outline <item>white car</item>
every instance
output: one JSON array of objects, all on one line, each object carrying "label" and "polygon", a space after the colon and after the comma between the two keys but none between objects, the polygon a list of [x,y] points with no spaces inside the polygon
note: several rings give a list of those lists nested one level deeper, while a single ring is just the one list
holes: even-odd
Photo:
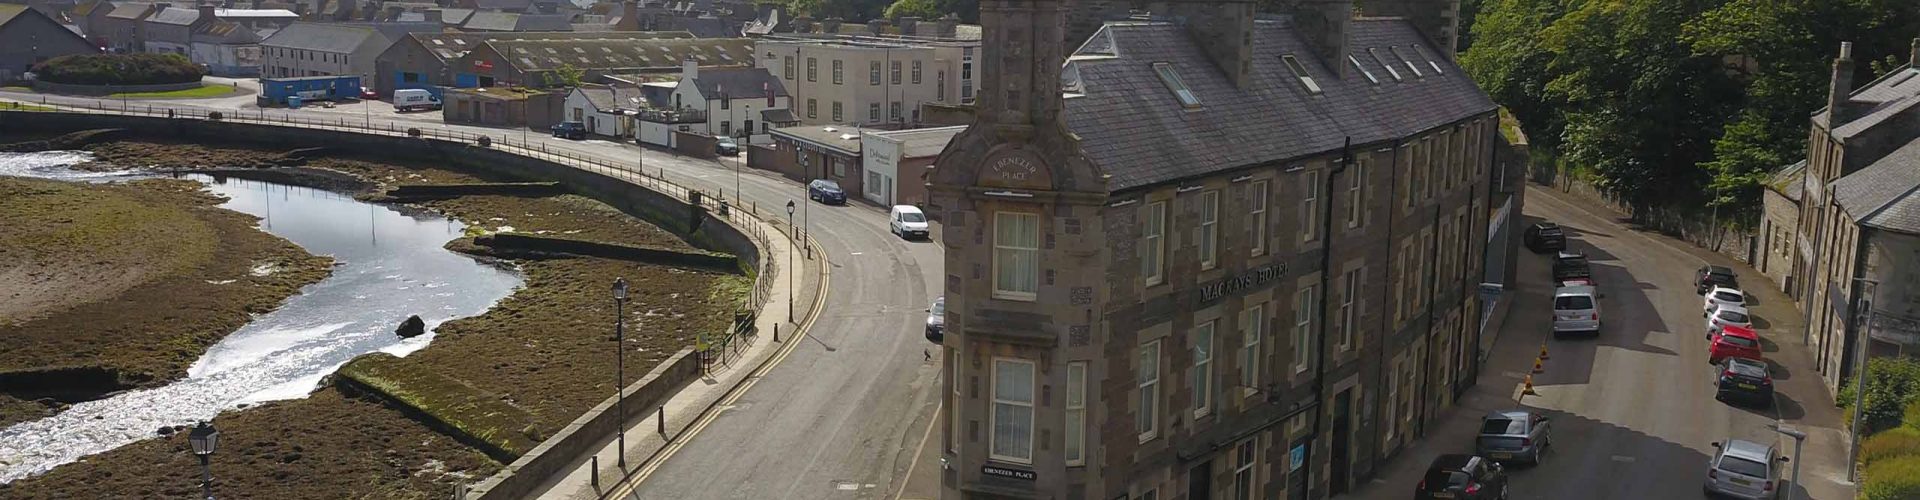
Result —
[{"label": "white car", "polygon": [[1726,306],[1737,306],[1745,308],[1745,294],[1738,289],[1723,287],[1715,287],[1705,295],[1703,302],[1703,315],[1709,315],[1719,308]]},{"label": "white car", "polygon": [[904,239],[925,239],[929,237],[929,225],[927,217],[919,208],[909,205],[896,205],[891,208],[889,217],[890,221],[890,231]]},{"label": "white car", "polygon": [[1730,440],[1725,443],[1712,443],[1716,450],[1708,464],[1709,470],[1703,488],[1709,494],[1716,494],[1728,497],[1753,500],[1773,499],[1777,496],[1778,464],[1786,462],[1787,458],[1779,455],[1773,447],[1753,442],[1740,440]]},{"label": "white car", "polygon": [[1554,320],[1551,332],[1557,337],[1567,333],[1588,333],[1597,336],[1602,328],[1600,316],[1600,306],[1596,289],[1590,286],[1563,286],[1555,290],[1554,299]]},{"label": "white car", "polygon": [[1751,317],[1746,307],[1731,305],[1724,305],[1709,314],[1706,324],[1708,338],[1711,339],[1713,334],[1717,333],[1726,326],[1730,325],[1752,328]]}]

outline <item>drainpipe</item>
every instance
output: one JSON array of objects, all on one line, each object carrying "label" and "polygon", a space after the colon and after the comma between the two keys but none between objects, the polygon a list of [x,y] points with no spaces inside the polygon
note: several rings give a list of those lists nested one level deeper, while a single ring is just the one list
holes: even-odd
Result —
[{"label": "drainpipe", "polygon": [[[1313,385],[1313,394],[1316,404],[1324,397],[1326,364],[1328,353],[1326,341],[1329,323],[1328,314],[1331,277],[1331,258],[1333,247],[1332,223],[1333,187],[1338,174],[1342,173],[1352,161],[1351,136],[1345,139],[1340,160],[1329,171],[1324,183],[1326,205],[1323,209],[1321,225],[1322,251],[1320,262],[1321,274],[1319,296],[1318,341],[1315,346],[1316,352]],[[1310,437],[1317,440],[1321,434],[1323,421],[1317,409]],[[1311,493],[1315,484],[1312,465],[1306,463],[1307,475],[1304,487]],[[1350,404],[1347,411],[1353,412]]]},{"label": "drainpipe", "polygon": [[[1389,372],[1384,362],[1385,354],[1387,350],[1387,339],[1397,333],[1392,316],[1381,314],[1382,332],[1380,344],[1375,350],[1375,379],[1377,383],[1398,375]],[[1389,169],[1389,193],[1386,215],[1386,233],[1390,238],[1394,233],[1394,220],[1393,211],[1397,203],[1397,191],[1399,171],[1390,167],[1399,164],[1399,153],[1401,149],[1397,143],[1393,149],[1394,155]],[[1386,276],[1391,279],[1391,270],[1396,258],[1394,253],[1396,246],[1390,239],[1387,243],[1386,258],[1387,267]],[[1381,287],[1380,304],[1388,304],[1393,285],[1389,282],[1389,286]],[[1379,454],[1377,440],[1370,453]],[[1384,405],[1395,405],[1395,401],[1384,401]],[[1395,422],[1383,422],[1390,427]]]}]

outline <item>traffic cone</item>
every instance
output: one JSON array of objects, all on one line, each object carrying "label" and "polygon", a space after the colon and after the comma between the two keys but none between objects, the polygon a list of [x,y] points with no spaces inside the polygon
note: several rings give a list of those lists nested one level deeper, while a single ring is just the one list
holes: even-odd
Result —
[{"label": "traffic cone", "polygon": [[1532,373],[1543,373],[1544,371],[1543,362],[1541,358],[1537,358],[1532,370]]},{"label": "traffic cone", "polygon": [[1534,388],[1531,375],[1527,375],[1524,379],[1523,384],[1524,384],[1523,395],[1538,395]]},{"label": "traffic cone", "polygon": [[1550,359],[1548,352],[1547,345],[1544,341],[1541,346],[1539,357],[1541,359]]}]

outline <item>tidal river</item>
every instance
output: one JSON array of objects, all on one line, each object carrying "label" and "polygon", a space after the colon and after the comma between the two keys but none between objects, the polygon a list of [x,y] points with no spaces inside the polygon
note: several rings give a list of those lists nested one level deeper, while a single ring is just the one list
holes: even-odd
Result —
[{"label": "tidal river", "polygon": [[[108,398],[76,404],[56,416],[0,429],[0,484],[42,473],[56,466],[156,435],[162,426],[190,424],[244,404],[306,397],[323,377],[357,355],[381,351],[403,356],[428,345],[433,333],[403,340],[392,332],[408,315],[420,315],[430,329],[448,320],[480,314],[521,284],[519,275],[443,249],[443,244],[462,235],[464,224],[431,214],[408,214],[327,191],[262,182],[198,177],[211,191],[231,199],[222,207],[260,217],[259,228],[304,247],[311,254],[332,256],[338,263],[330,276],[289,298],[279,309],[259,316],[215,345],[191,366],[186,378],[165,386],[121,393]],[[79,181],[112,180],[115,175],[78,172],[65,167],[90,159],[85,153],[50,152],[22,154],[0,153],[0,174]],[[257,268],[252,272],[271,273],[273,269]]]}]

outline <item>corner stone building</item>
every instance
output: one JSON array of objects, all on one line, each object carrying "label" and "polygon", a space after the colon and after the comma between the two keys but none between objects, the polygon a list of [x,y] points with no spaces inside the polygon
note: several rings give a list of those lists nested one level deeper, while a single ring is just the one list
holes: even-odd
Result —
[{"label": "corner stone building", "polygon": [[944,221],[946,322],[942,431],[944,498],[1161,499],[1323,498],[1347,492],[1424,431],[1477,374],[1479,300],[1497,140],[1495,105],[1451,62],[1454,1],[1392,2],[1406,11],[1449,20],[1427,24],[1403,18],[1355,18],[1351,1],[1300,0],[1291,16],[1255,20],[1252,2],[1175,2],[1165,18],[1106,22],[1070,56],[1061,49],[1068,7],[1060,0],[984,0],[980,8],[986,40],[976,121],[943,151],[930,178],[931,212]]}]

